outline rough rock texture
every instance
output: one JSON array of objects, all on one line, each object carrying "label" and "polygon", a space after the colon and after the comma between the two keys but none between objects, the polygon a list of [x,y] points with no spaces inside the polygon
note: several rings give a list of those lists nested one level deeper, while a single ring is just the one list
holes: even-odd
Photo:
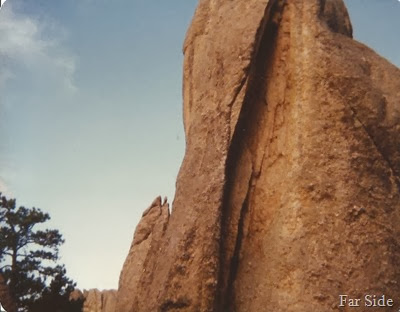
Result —
[{"label": "rough rock texture", "polygon": [[85,297],[82,291],[78,289],[73,290],[70,294],[69,299],[71,301],[85,300]]},{"label": "rough rock texture", "polygon": [[5,281],[4,277],[0,274],[0,301],[2,305],[7,312],[16,312],[16,308],[15,304],[12,299],[11,295]]},{"label": "rough rock texture", "polygon": [[117,305],[116,311],[129,311],[132,307],[132,298],[137,294],[137,289],[141,286],[139,282],[141,276],[147,268],[147,261],[156,251],[152,250],[152,246],[158,246],[163,235],[169,218],[169,206],[165,197],[163,204],[161,202],[161,197],[157,197],[150,206],[145,211],[140,222],[135,231],[133,241],[128,255],[126,259],[120,276],[119,285]]},{"label": "rough rock texture", "polygon": [[[121,276],[119,300],[125,300],[117,312],[179,311],[338,311],[339,293],[361,298],[365,294],[383,294],[394,299],[400,292],[400,110],[400,71],[369,48],[353,40],[351,24],[345,7],[341,0],[232,0],[228,1],[200,0],[184,46],[185,58],[184,81],[184,123],[187,142],[185,155],[178,178],[172,215],[160,219],[144,216],[136,232],[148,240],[135,239],[126,263]],[[156,216],[162,215],[158,202]]]},{"label": "rough rock texture", "polygon": [[[106,290],[100,291],[97,289],[92,289],[90,290],[86,290],[83,292],[83,296],[85,299],[83,307],[82,312],[117,312],[116,308],[117,290]],[[80,298],[79,294],[77,292],[72,296],[77,296]]]}]

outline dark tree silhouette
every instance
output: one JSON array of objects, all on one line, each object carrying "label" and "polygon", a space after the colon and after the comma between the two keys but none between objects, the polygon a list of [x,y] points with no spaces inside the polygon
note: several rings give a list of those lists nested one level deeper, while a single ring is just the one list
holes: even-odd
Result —
[{"label": "dark tree silhouette", "polygon": [[51,282],[49,287],[45,289],[40,298],[28,305],[29,309],[29,312],[81,312],[82,310],[83,301],[81,300],[70,301],[69,297],[71,292],[74,290],[75,284],[69,279],[65,276],[66,272],[64,268],[60,268],[60,271],[56,273],[56,274]]},{"label": "dark tree silhouette", "polygon": [[50,219],[50,215],[36,208],[26,208],[22,206],[16,209],[16,199],[8,199],[0,194],[0,272],[6,280],[13,300],[17,303],[18,311],[33,311],[34,307],[42,305],[47,307],[59,305],[61,307],[51,311],[67,311],[60,302],[65,300],[76,285],[65,276],[66,272],[64,266],[57,265],[59,246],[65,242],[58,230],[47,230],[34,229],[38,225],[44,223]]}]

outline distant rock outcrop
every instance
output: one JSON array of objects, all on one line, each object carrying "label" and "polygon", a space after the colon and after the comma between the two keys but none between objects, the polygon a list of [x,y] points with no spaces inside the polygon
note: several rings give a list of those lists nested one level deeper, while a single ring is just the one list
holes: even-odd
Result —
[{"label": "distant rock outcrop", "polygon": [[178,176],[172,215],[159,197],[144,215],[136,230],[133,243],[121,274],[117,312],[181,311],[234,311],[239,312],[278,311],[334,311],[339,309],[339,294],[345,294],[359,298],[365,294],[384,294],[388,298],[396,298],[400,292],[400,104],[400,70],[368,48],[352,39],[352,28],[343,0],[236,0],[226,1],[204,0],[199,3],[184,45],[184,122],[186,137],[186,153]]},{"label": "distant rock outcrop", "polygon": [[97,289],[91,289],[89,290],[84,290],[82,294],[77,291],[71,293],[70,299],[75,300],[84,298],[84,303],[83,307],[82,312],[116,312],[116,302],[117,290],[106,290],[100,291]]},{"label": "distant rock outcrop", "polygon": [[76,301],[83,300],[81,301],[85,300],[85,299],[84,295],[82,291],[78,289],[76,289],[72,291],[69,296],[69,300],[72,301]]}]

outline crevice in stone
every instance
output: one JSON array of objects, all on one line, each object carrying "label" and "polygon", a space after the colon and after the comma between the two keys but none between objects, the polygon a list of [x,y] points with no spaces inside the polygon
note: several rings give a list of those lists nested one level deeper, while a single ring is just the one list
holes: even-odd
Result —
[{"label": "crevice in stone", "polygon": [[188,300],[184,298],[182,300],[182,298],[175,301],[169,300],[165,302],[161,305],[160,310],[161,312],[165,312],[173,310],[181,309],[186,308],[190,306],[190,304]]},{"label": "crevice in stone", "polygon": [[230,266],[230,270],[228,280],[228,287],[226,295],[226,299],[224,308],[226,311],[230,311],[230,304],[234,302],[234,285],[236,278],[238,270],[240,258],[240,253],[242,245],[243,237],[244,233],[243,232],[244,221],[248,211],[249,205],[249,198],[251,191],[251,187],[252,179],[250,179],[248,188],[246,196],[241,208],[238,226],[236,242],[234,252],[231,261]]},{"label": "crevice in stone", "polygon": [[152,233],[152,228],[150,231],[145,234],[142,238],[143,239],[137,240],[139,241],[134,241],[133,247],[134,246],[140,245],[143,242],[147,240]]},{"label": "crevice in stone", "polygon": [[[267,5],[265,10],[264,15],[256,32],[254,40],[255,44],[253,50],[251,54],[251,60],[255,59],[260,47],[262,39],[264,35],[266,26],[270,20],[270,17],[274,12],[279,2],[282,3],[286,1],[282,0],[270,0]],[[244,74],[242,79],[235,91],[231,102],[228,107],[232,107],[245,84],[250,74],[254,62],[250,61],[248,65],[244,69]]]},{"label": "crevice in stone", "polygon": [[[255,44],[251,53],[250,63],[243,69],[244,74],[242,79],[239,84],[235,90],[231,101],[228,106],[229,108],[228,124],[231,125],[232,108],[242,90],[246,85],[253,67],[253,64],[259,51],[262,39],[265,33],[265,29],[267,25],[270,20],[270,18],[276,9],[277,6],[282,6],[286,0],[270,0],[267,5],[265,9],[263,17],[258,28],[257,28],[254,40]],[[230,132],[228,138],[232,137]]]},{"label": "crevice in stone", "polygon": [[[256,41],[251,61],[246,74],[233,98],[232,106],[244,85],[247,87],[242,105],[227,156],[225,173],[226,179],[222,204],[221,219],[220,252],[220,264],[218,284],[218,292],[215,303],[215,311],[235,311],[234,305],[232,301],[234,296],[234,286],[240,263],[240,255],[243,237],[243,227],[249,207],[249,200],[254,180],[258,177],[254,173],[254,164],[256,155],[251,155],[252,166],[246,192],[241,206],[239,202],[240,211],[233,211],[230,202],[234,190],[236,170],[243,154],[246,150],[251,153],[248,149],[247,144],[248,139],[251,134],[250,128],[260,105],[266,106],[262,100],[265,96],[267,85],[265,78],[265,73],[268,68],[268,64],[274,52],[276,37],[283,9],[286,4],[286,0],[275,0],[269,2],[265,10],[265,14],[256,36]],[[237,220],[237,228],[231,229],[231,224],[236,224]],[[234,246],[233,250],[229,251],[227,246]]]}]

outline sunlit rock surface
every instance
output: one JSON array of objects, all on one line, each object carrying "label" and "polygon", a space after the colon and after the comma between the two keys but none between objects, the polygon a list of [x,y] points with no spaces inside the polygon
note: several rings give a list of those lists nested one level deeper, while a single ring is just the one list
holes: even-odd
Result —
[{"label": "sunlit rock surface", "polygon": [[[97,289],[91,289],[83,291],[84,303],[83,307],[82,312],[116,312],[116,300],[117,290],[104,290],[100,291]],[[78,293],[72,295],[75,297],[81,298]]]},{"label": "sunlit rock surface", "polygon": [[186,137],[186,153],[178,176],[172,215],[158,198],[144,215],[137,228],[132,246],[121,274],[117,312],[178,311],[338,311],[339,295],[383,294],[394,299],[400,292],[399,203],[400,147],[400,70],[368,48],[352,39],[352,27],[342,0],[237,0],[227,1],[201,0],[198,6],[184,44],[184,122]]}]

